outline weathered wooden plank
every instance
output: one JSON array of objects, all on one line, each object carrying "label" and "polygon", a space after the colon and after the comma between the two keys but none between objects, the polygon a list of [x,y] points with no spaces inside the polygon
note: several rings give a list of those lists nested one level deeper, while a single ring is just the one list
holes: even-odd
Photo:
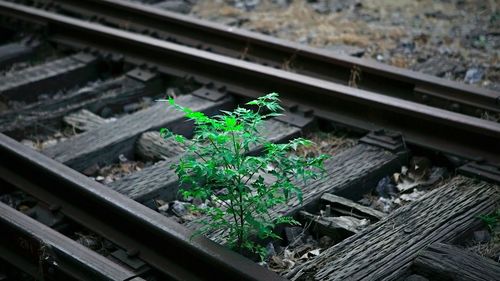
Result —
[{"label": "weathered wooden plank", "polygon": [[[143,132],[158,129],[162,127],[167,127],[174,132],[189,136],[192,132],[192,126],[190,122],[184,122],[184,114],[168,106],[164,103],[158,103],[148,108],[123,117],[116,121],[101,126],[95,130],[83,133],[49,148],[43,151],[43,153],[77,170],[81,171],[90,166],[95,164],[106,165],[114,162],[121,153],[129,159],[133,159],[134,147],[135,142]],[[201,111],[211,115],[217,113],[222,109],[228,110],[232,105],[233,98],[226,97],[217,102],[213,102],[191,95],[185,95],[177,98],[177,102],[196,111]]]},{"label": "weathered wooden plank", "polygon": [[[110,187],[119,192],[147,205],[151,205],[151,199],[156,198],[161,198],[168,201],[173,200],[177,197],[179,184],[178,179],[171,167],[172,164],[177,163],[180,155],[164,161],[160,162],[155,165],[133,174],[127,176],[118,181],[111,183]],[[271,142],[282,142],[299,135],[301,130],[278,121],[270,120],[265,122],[262,132]]]},{"label": "weathered wooden plank", "polygon": [[408,274],[412,262],[422,250],[432,243],[440,242],[447,243],[465,231],[478,220],[477,215],[491,212],[496,208],[500,194],[499,186],[458,176],[443,186],[431,191],[419,200],[398,209],[377,223],[326,250],[317,257],[298,267],[286,276],[292,280],[398,280]]},{"label": "weathered wooden plank", "polygon": [[304,211],[300,211],[299,213],[302,218],[308,221],[311,221],[315,224],[311,227],[317,232],[322,234],[320,235],[327,235],[334,239],[334,242],[344,238],[361,231],[365,227],[369,224],[368,220],[364,219],[358,219],[354,217],[348,216],[337,216],[339,217],[325,216],[314,215]]},{"label": "weathered wooden plank", "polygon": [[326,193],[321,196],[321,200],[326,201],[325,204],[330,204],[333,210],[337,210],[341,212],[346,211],[344,214],[349,215],[351,213],[357,216],[365,217],[373,221],[377,221],[381,219],[386,216],[386,214],[372,208],[364,206],[345,198],[329,193]]},{"label": "weathered wooden plank", "polygon": [[65,123],[81,131],[87,131],[91,130],[96,129],[101,125],[107,122],[106,119],[99,116],[85,109],[81,110],[66,116],[63,119]]},{"label": "weathered wooden plank", "polygon": [[[293,216],[303,209],[307,211],[314,210],[320,200],[320,197],[326,192],[333,193],[354,200],[360,199],[363,195],[374,187],[381,178],[392,172],[399,170],[402,164],[400,160],[402,154],[398,155],[375,146],[364,144],[359,144],[342,152],[325,161],[324,165],[326,172],[323,176],[316,180],[308,182],[305,186],[301,181],[296,184],[302,187],[303,197],[302,203],[296,198],[290,199],[286,205],[277,206],[271,213],[272,216],[285,215]],[[217,232],[206,235],[216,242],[224,243],[224,236],[222,232]]]},{"label": "weathered wooden plank", "polygon": [[80,53],[74,55],[25,69],[14,72],[9,72],[5,75],[0,77],[0,96],[9,100],[35,101],[38,94],[52,94],[62,89],[70,87],[74,87],[98,77],[99,59],[91,55]]},{"label": "weathered wooden plank", "polygon": [[0,69],[5,69],[14,63],[23,61],[28,59],[34,54],[41,44],[37,41],[26,42],[20,41],[21,42],[16,42],[5,44],[0,46]]},{"label": "weathered wooden plank", "polygon": [[325,161],[325,167],[326,173],[318,179],[307,183],[303,188],[303,203],[299,202],[298,198],[291,199],[288,204],[276,209],[275,213],[294,215],[303,207],[308,210],[318,203],[323,193],[328,192],[354,200],[362,199],[362,195],[371,190],[381,178],[388,174],[398,170],[403,164],[400,159],[400,155],[395,154],[374,146],[363,144],[359,144],[338,154]]},{"label": "weathered wooden plank", "polygon": [[136,146],[136,152],[142,159],[146,160],[150,160],[157,161],[162,159],[174,157],[181,154],[185,152],[185,147],[177,142],[172,138],[165,139],[160,135],[159,131],[150,131],[142,134],[138,140]]},{"label": "weathered wooden plank", "polygon": [[440,280],[459,281],[477,281],[500,280],[500,264],[490,259],[482,257],[474,253],[454,246],[441,243],[434,243],[418,254],[417,258],[413,261],[413,269],[421,275],[431,278]]},{"label": "weathered wooden plank", "polygon": [[31,131],[37,133],[43,133],[45,127],[56,127],[60,126],[62,117],[83,108],[95,113],[114,108],[120,107],[143,96],[155,94],[160,90],[161,82],[158,78],[152,78],[145,82],[137,80],[128,76],[122,76],[117,78],[109,80],[103,82],[61,95],[56,95],[51,98],[30,104],[23,107],[0,114],[0,131],[14,138],[20,138],[27,131]]}]

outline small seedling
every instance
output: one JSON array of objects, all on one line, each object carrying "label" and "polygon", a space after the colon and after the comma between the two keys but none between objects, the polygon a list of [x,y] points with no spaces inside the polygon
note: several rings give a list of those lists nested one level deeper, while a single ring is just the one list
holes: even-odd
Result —
[{"label": "small seedling", "polygon": [[490,232],[494,232],[495,229],[498,224],[499,224],[500,220],[500,209],[497,209],[495,213],[491,214],[484,215],[480,215],[478,216],[481,221],[487,226],[490,231]]},{"label": "small seedling", "polygon": [[[272,93],[245,104],[256,110],[240,107],[231,112],[223,111],[221,115],[209,117],[204,114],[179,105],[172,99],[167,100],[170,105],[185,113],[185,117],[194,122],[194,137],[189,142],[185,137],[173,134],[165,128],[160,131],[164,137],[174,137],[176,141],[187,146],[186,152],[174,167],[181,183],[181,193],[184,198],[195,198],[204,202],[209,201],[208,206],[201,207],[193,206],[195,210],[205,214],[200,220],[201,226],[194,235],[210,233],[217,231],[222,231],[229,247],[241,253],[247,251],[257,254],[263,259],[266,254],[265,247],[254,241],[269,238],[281,239],[273,230],[279,224],[299,225],[292,217],[277,215],[271,210],[278,205],[286,204],[293,195],[302,203],[302,192],[296,183],[304,183],[308,180],[317,178],[322,170],[326,155],[309,158],[300,157],[292,153],[300,147],[313,145],[311,141],[301,138],[294,139],[284,144],[276,144],[269,142],[261,133],[263,123],[267,119],[281,115],[282,110],[276,93]],[[261,148],[262,152],[258,157],[249,154],[255,148]],[[263,179],[266,174],[270,175],[275,179],[270,184]]]}]

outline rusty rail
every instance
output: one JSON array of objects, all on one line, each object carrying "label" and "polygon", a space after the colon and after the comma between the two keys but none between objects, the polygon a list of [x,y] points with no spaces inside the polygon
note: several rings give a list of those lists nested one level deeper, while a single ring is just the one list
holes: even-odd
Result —
[{"label": "rusty rail", "polygon": [[150,6],[123,0],[50,0],[50,5],[65,13],[98,21],[106,24],[182,44],[204,50],[246,60],[345,85],[349,85],[351,71],[359,71],[361,79],[355,83],[361,89],[441,108],[481,118],[484,113],[500,113],[500,93],[391,66],[374,61],[336,54],[329,51],[311,47],[236,28],[223,25],[163,10]]},{"label": "rusty rail", "polygon": [[45,280],[74,280],[91,281],[95,280],[112,281],[121,281],[125,280],[136,281],[144,281],[144,279],[136,276],[128,270],[96,253],[22,213],[0,202],[0,243],[0,257],[31,275],[36,279]]},{"label": "rusty rail", "polygon": [[500,162],[500,124],[397,98],[350,87],[319,79],[264,66],[172,43],[142,35],[76,19],[29,7],[0,1],[0,15],[46,24],[51,41],[81,49],[94,49],[104,54],[117,55],[117,49],[125,61],[139,65],[145,64],[171,75],[193,77],[201,83],[215,82],[224,85],[228,91],[241,96],[253,98],[270,91],[275,91],[280,93],[286,106],[300,105],[314,110],[314,114],[319,117],[364,130],[388,129],[402,133],[407,143],[413,144],[468,159],[478,159],[493,162]]},{"label": "rusty rail", "polygon": [[[73,220],[111,241],[167,276],[168,280],[219,280],[276,281],[285,280],[274,273],[204,237],[195,237],[191,239],[191,231],[162,215],[110,189],[64,165],[41,154],[0,133],[0,178],[50,205],[59,206],[61,212]],[[1,215],[2,219],[6,217],[2,211]]]}]

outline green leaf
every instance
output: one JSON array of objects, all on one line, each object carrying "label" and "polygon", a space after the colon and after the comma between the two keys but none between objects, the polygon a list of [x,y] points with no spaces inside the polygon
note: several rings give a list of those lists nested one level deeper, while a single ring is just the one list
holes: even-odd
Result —
[{"label": "green leaf", "polygon": [[[191,140],[173,134],[167,129],[160,129],[161,136],[173,136],[176,141],[185,145],[186,151],[173,166],[181,184],[180,193],[184,198],[196,198],[211,201],[205,208],[192,207],[191,209],[204,214],[204,218],[199,220],[202,226],[194,235],[213,233],[219,231],[227,241],[227,245],[241,252],[245,249],[263,257],[267,254],[265,248],[249,237],[280,239],[279,235],[273,232],[277,224],[298,224],[293,218],[276,216],[272,218],[271,211],[295,195],[302,202],[302,192],[292,179],[299,178],[305,181],[318,175],[318,171],[323,170],[323,156],[312,158],[302,158],[289,153],[303,146],[312,145],[311,141],[300,138],[284,144],[276,144],[268,142],[260,130],[265,119],[279,116],[281,109],[277,93],[270,93],[246,104],[257,106],[256,110],[239,107],[232,111],[223,111],[218,115],[211,117],[176,104],[174,99],[169,98],[169,104],[179,111],[185,113],[186,118],[194,121],[194,134]],[[259,156],[248,155],[251,150],[262,147],[265,152]],[[265,180],[264,173],[276,180],[270,183]]]}]

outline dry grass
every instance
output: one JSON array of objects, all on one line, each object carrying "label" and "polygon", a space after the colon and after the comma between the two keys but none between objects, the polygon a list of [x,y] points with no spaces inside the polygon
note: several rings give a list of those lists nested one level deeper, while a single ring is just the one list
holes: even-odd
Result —
[{"label": "dry grass", "polygon": [[356,139],[350,137],[345,133],[333,133],[315,132],[317,133],[312,133],[304,137],[316,143],[315,145],[306,148],[302,148],[298,150],[298,154],[304,156],[318,155],[323,154],[330,155],[334,155],[349,148],[354,146],[357,142]]}]

